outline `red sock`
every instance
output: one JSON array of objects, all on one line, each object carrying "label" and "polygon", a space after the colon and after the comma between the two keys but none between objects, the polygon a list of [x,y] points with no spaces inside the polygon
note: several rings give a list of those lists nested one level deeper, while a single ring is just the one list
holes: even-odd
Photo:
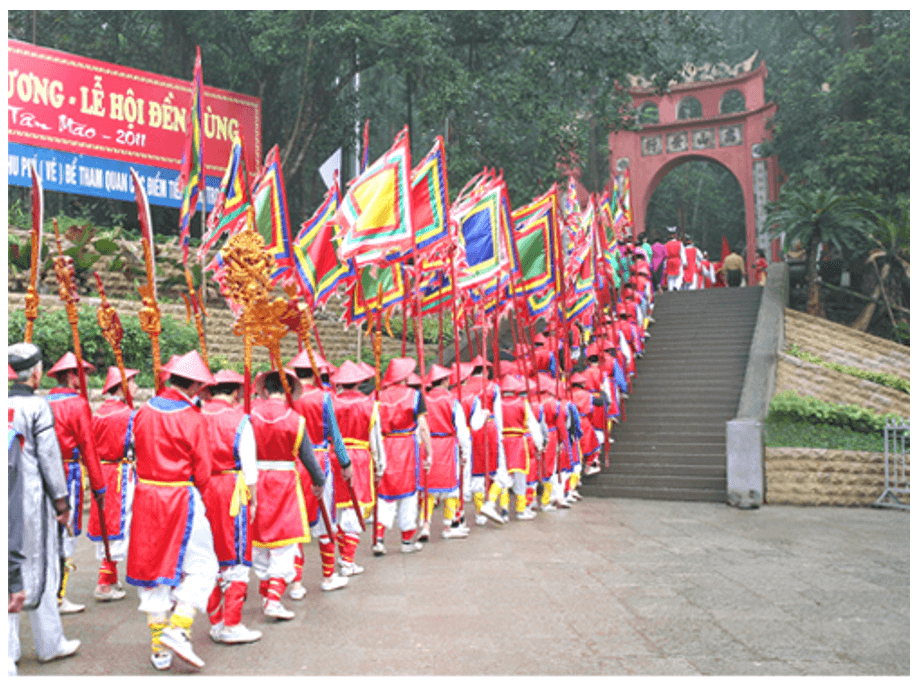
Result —
[{"label": "red sock", "polygon": [[335,555],[335,548],[334,544],[330,539],[330,535],[321,535],[319,538],[319,547],[321,556],[322,574],[324,578],[328,578],[334,573]]},{"label": "red sock", "polygon": [[269,597],[270,579],[260,581],[259,587],[259,592],[260,596],[264,599],[268,599]]},{"label": "red sock", "polygon": [[344,533],[339,533],[338,535],[340,546],[340,556],[341,560],[351,563],[355,562],[355,554],[359,543],[360,537],[358,534]]},{"label": "red sock", "polygon": [[235,581],[230,583],[225,592],[224,623],[226,627],[232,627],[241,623],[242,608],[247,590],[247,584],[243,581]]},{"label": "red sock", "polygon": [[282,578],[277,577],[267,580],[268,584],[267,597],[268,601],[279,601],[286,588],[286,581]]},{"label": "red sock", "polygon": [[304,557],[302,553],[302,549],[301,544],[298,548],[298,552],[294,559],[294,563],[295,573],[294,582],[301,582],[303,573]]},{"label": "red sock", "polygon": [[108,561],[107,559],[103,559],[100,565],[97,584],[103,586],[114,585],[118,582],[117,573],[117,563],[113,561]]},{"label": "red sock", "polygon": [[376,541],[380,543],[384,542],[385,526],[379,522],[376,526]]},{"label": "red sock", "polygon": [[215,625],[223,620],[223,594],[221,589],[219,580],[218,579],[216,585],[210,595],[207,606],[207,610],[211,625]]},{"label": "red sock", "polygon": [[402,531],[401,535],[403,543],[410,543],[415,535],[418,529],[414,529],[409,531]]}]

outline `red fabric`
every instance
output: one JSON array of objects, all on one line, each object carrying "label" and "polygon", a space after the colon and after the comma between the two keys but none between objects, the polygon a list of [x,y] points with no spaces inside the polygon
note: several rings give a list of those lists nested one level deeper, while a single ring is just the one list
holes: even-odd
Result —
[{"label": "red fabric", "polygon": [[580,414],[580,424],[583,434],[580,440],[580,451],[583,456],[590,456],[600,445],[595,434],[595,430],[591,421],[591,417],[593,412],[592,395],[587,389],[579,388],[573,388],[572,393],[572,401],[576,406]]},{"label": "red fabric", "polygon": [[416,390],[402,385],[391,385],[382,390],[379,394],[381,427],[384,438],[384,445],[386,456],[386,469],[379,483],[378,493],[380,497],[391,500],[408,496],[417,491],[419,480],[419,446],[416,435],[417,421],[418,417],[417,410],[419,394]]},{"label": "red fabric", "polygon": [[134,424],[137,482],[134,500],[130,540],[127,561],[127,579],[130,584],[150,586],[161,584],[176,585],[181,576],[180,555],[190,523],[189,510],[199,514],[205,511],[192,503],[190,487],[185,485],[159,485],[143,482],[180,483],[191,482],[203,492],[210,480],[211,462],[205,417],[185,396],[173,387],[168,387],[138,410]]},{"label": "red fabric", "polygon": [[677,276],[681,271],[682,264],[680,256],[681,242],[673,237],[672,239],[665,243],[666,259],[666,276]]},{"label": "red fabric", "polygon": [[242,610],[247,591],[247,583],[242,581],[234,581],[230,583],[223,596],[224,602],[224,613],[223,618],[225,627],[233,627],[237,625],[241,622]]},{"label": "red fabric", "polygon": [[[92,418],[93,439],[97,444],[96,451],[100,457],[105,489],[105,511],[106,533],[110,539],[124,538],[126,517],[122,508],[122,491],[127,482],[123,479],[125,473],[121,465],[124,459],[124,446],[130,421],[131,410],[122,400],[109,399],[100,406]],[[101,541],[101,531],[97,505],[91,504],[87,535],[92,540]],[[133,469],[127,469],[126,476],[134,476]]]},{"label": "red fabric", "polygon": [[462,405],[466,418],[470,424],[471,410],[476,397],[481,399],[481,408],[489,410],[491,414],[481,429],[471,432],[472,444],[472,475],[483,476],[487,473],[493,474],[496,470],[497,454],[497,433],[495,421],[492,414],[495,390],[495,384],[482,376],[474,376],[469,379],[466,385],[462,387]]},{"label": "red fabric", "polygon": [[431,466],[426,479],[426,489],[433,493],[450,491],[458,488],[458,479],[457,475],[459,448],[454,420],[455,399],[447,389],[440,387],[427,392],[426,399],[428,425],[430,430],[433,449]]},{"label": "red fabric", "polygon": [[[302,499],[299,480],[295,468],[288,470],[260,470],[257,483],[258,503],[256,514],[251,525],[252,546],[274,547],[304,542],[306,537],[307,514]],[[258,400],[253,403],[251,410],[251,419],[257,450],[258,461],[287,461],[293,464],[298,458],[299,437],[306,437],[304,419],[280,400]]]},{"label": "red fabric", "polygon": [[64,463],[72,461],[74,450],[78,451],[78,459],[86,468],[92,489],[96,491],[104,489],[105,484],[91,426],[91,411],[88,403],[77,391],[64,387],[55,387],[49,393],[48,401],[54,414],[55,422],[55,429]]},{"label": "red fabric", "polygon": [[691,244],[685,247],[686,262],[684,265],[684,280],[687,282],[693,282],[698,270],[698,252],[697,247]]},{"label": "red fabric", "polygon": [[511,473],[516,471],[528,473],[530,464],[530,451],[525,435],[528,429],[525,408],[526,400],[519,396],[502,396],[503,440],[507,471]]},{"label": "red fabric", "polygon": [[[338,394],[335,400],[335,415],[342,438],[356,440],[368,444],[370,435],[370,422],[373,405],[372,399],[356,390],[349,390]],[[353,475],[351,481],[358,500],[365,511],[374,503],[372,459],[370,449],[347,444],[347,451],[352,463]],[[338,508],[352,507],[352,503],[345,484],[335,489],[335,500]],[[340,466],[336,458],[331,458],[335,477],[342,476]]]}]

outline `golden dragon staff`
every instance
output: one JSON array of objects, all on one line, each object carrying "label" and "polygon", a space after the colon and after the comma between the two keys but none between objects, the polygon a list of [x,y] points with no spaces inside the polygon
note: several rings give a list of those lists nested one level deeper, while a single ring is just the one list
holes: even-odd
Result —
[{"label": "golden dragon staff", "polygon": [[[78,326],[78,310],[79,296],[75,280],[75,273],[72,258],[63,253],[62,243],[57,222],[54,218],[53,223],[58,254],[54,259],[54,269],[58,284],[60,298],[65,304],[68,321],[71,328],[74,353],[76,360],[80,392],[89,411],[88,391],[87,387]],[[98,497],[94,496],[99,514],[100,527],[106,559],[110,562],[111,558],[109,540],[104,519],[105,509]],[[91,414],[85,415],[91,418]]]},{"label": "golden dragon staff", "polygon": [[30,280],[25,299],[25,311],[26,323],[24,341],[28,343],[32,342],[34,322],[38,314],[39,296],[37,290],[37,281],[40,265],[40,254],[42,246],[43,228],[43,193],[40,177],[33,162],[30,168],[32,184],[31,197],[31,213],[32,217],[30,267]]},{"label": "golden dragon staff", "polygon": [[155,251],[153,241],[153,231],[150,211],[145,189],[135,171],[130,168],[138,210],[138,218],[141,225],[141,239],[146,269],[147,281],[145,285],[137,288],[143,304],[138,314],[141,329],[150,337],[152,349],[152,361],[155,390],[157,394],[161,387],[161,355],[159,341],[161,330],[161,312],[158,305],[155,278]]},{"label": "golden dragon staff", "polygon": [[99,325],[103,336],[113,350],[121,379],[121,384],[127,405],[132,410],[134,406],[132,397],[128,389],[126,371],[121,348],[121,343],[123,336],[123,329],[117,312],[110,304],[105,293],[103,284],[98,272],[94,273],[98,286],[101,304],[96,312]]}]

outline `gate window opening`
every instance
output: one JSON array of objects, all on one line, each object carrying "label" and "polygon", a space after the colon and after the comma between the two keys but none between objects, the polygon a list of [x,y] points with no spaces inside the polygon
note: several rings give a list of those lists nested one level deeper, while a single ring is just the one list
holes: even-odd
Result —
[{"label": "gate window opening", "polygon": [[638,109],[638,122],[643,125],[648,124],[657,124],[659,121],[659,110],[658,105],[652,102],[646,102]]},{"label": "gate window opening", "polygon": [[677,116],[678,120],[683,120],[701,118],[703,115],[702,106],[698,99],[692,97],[686,97],[678,103],[677,112]]},{"label": "gate window opening", "polygon": [[719,102],[720,114],[728,114],[746,111],[745,99],[742,93],[735,89],[726,91]]}]

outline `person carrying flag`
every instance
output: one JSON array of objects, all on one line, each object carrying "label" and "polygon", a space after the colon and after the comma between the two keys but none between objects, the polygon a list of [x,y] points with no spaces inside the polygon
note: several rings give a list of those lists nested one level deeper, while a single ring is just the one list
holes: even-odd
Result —
[{"label": "person carrying flag", "polygon": [[496,473],[499,461],[504,463],[500,406],[500,392],[497,384],[486,377],[486,369],[490,364],[484,357],[478,356],[469,363],[472,371],[470,377],[464,385],[462,393],[462,406],[466,419],[470,423],[472,438],[469,494],[473,497],[476,514],[475,522],[480,526],[485,525],[488,517],[482,513],[485,502],[487,477],[493,477]]}]

